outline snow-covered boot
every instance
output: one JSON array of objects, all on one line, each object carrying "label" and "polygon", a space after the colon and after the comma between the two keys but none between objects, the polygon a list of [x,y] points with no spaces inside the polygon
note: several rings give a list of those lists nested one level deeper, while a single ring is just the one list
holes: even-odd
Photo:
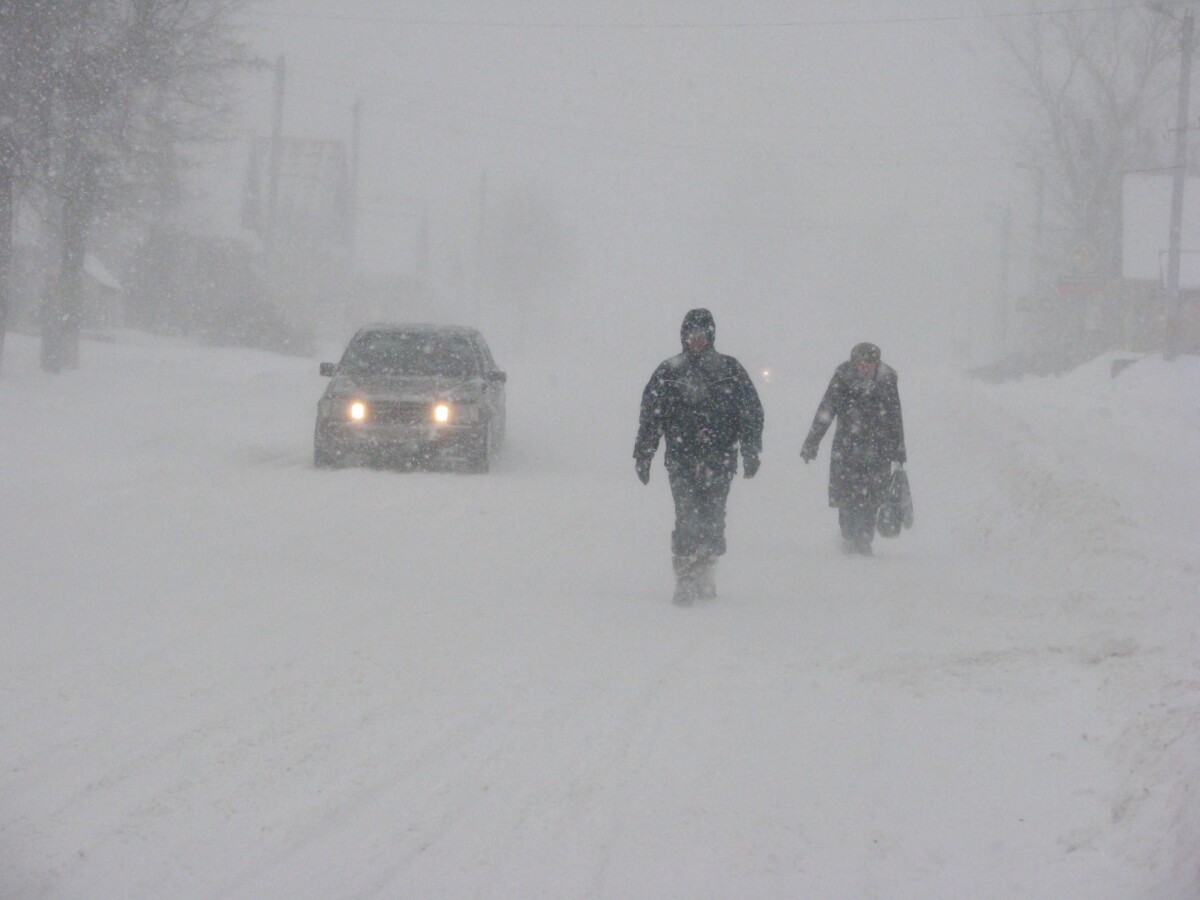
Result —
[{"label": "snow-covered boot", "polygon": [[705,600],[710,600],[716,598],[715,569],[717,560],[712,557],[702,557],[697,560],[695,578],[697,598]]},{"label": "snow-covered boot", "polygon": [[676,579],[676,584],[673,599],[673,604],[684,606],[692,604],[697,597],[696,568],[696,559],[692,557],[681,557],[677,556],[672,558]]}]

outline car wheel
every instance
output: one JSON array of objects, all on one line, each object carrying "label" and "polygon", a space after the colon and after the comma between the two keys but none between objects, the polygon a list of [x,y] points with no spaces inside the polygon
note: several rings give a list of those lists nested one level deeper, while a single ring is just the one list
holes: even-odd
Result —
[{"label": "car wheel", "polygon": [[487,474],[490,467],[490,446],[488,430],[484,430],[474,440],[465,456],[466,460],[465,471],[477,474]]},{"label": "car wheel", "polygon": [[314,467],[322,469],[335,468],[339,462],[339,455],[329,440],[318,431],[314,439]]}]

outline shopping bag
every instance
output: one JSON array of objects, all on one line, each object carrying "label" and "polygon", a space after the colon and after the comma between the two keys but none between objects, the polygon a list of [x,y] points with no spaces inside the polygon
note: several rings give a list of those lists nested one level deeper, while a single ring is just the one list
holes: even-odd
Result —
[{"label": "shopping bag", "polygon": [[877,530],[881,536],[889,538],[897,537],[903,529],[911,528],[913,523],[913,507],[910,488],[906,473],[902,468],[898,468],[893,474],[877,516]]}]

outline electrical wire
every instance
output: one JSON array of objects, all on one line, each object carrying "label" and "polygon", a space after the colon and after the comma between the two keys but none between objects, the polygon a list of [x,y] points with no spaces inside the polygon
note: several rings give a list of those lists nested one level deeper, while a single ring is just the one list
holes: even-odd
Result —
[{"label": "electrical wire", "polygon": [[1141,8],[1136,4],[1124,3],[1090,7],[986,13],[865,19],[837,19],[787,20],[760,22],[718,22],[710,23],[676,22],[571,23],[489,20],[471,21],[465,20],[380,16],[252,11],[247,14],[268,18],[347,22],[369,24],[393,24],[402,26],[474,29],[495,29],[581,31],[729,30],[786,28],[795,29],[825,27],[935,24],[1126,11]]}]

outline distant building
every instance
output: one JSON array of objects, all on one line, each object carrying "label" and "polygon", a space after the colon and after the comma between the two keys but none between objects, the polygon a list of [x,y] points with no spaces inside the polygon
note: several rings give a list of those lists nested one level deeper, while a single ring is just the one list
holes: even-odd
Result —
[{"label": "distant building", "polygon": [[[57,254],[47,253],[41,244],[27,240],[25,235],[20,235],[20,239],[14,243],[10,287],[10,324],[12,328],[33,331],[39,329],[46,297],[52,289],[59,260]],[[89,252],[84,255],[80,301],[80,327],[86,330],[100,330],[123,327],[126,323],[124,287],[97,255]]]},{"label": "distant building", "polygon": [[124,299],[123,287],[117,278],[112,275],[98,257],[90,253],[86,253],[83,264],[82,325],[86,328],[119,328],[125,324]]}]

